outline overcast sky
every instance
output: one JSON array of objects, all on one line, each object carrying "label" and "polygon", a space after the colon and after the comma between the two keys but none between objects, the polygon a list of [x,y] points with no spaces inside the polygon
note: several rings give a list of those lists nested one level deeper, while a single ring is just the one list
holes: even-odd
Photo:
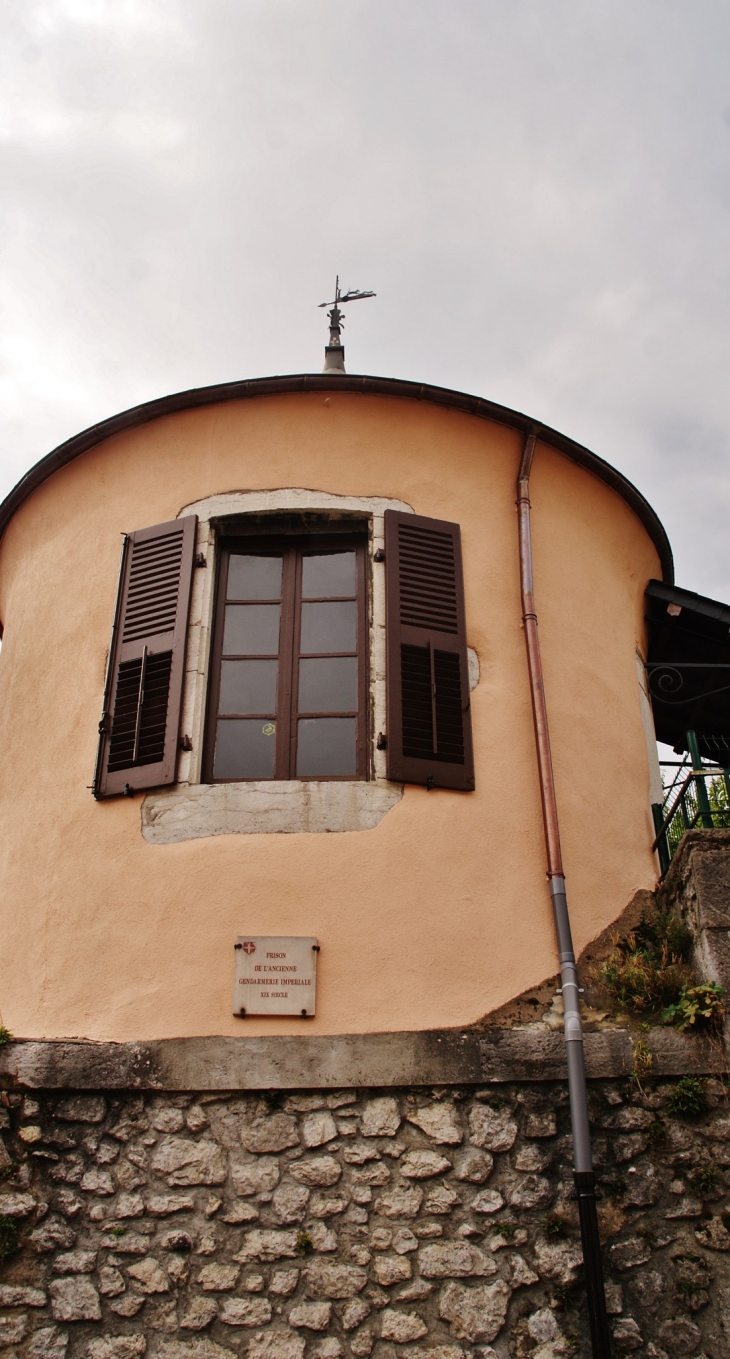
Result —
[{"label": "overcast sky", "polygon": [[375,288],[378,299],[352,305],[345,332],[348,371],[415,379],[463,389],[526,411],[589,446],[629,475],[656,508],[671,535],[679,584],[730,601],[729,219],[730,215],[730,5],[724,0],[153,0],[0,0],[0,70],[2,225],[0,268],[0,495],[37,459],[75,432],[126,407],[179,389],[259,375],[320,370],[327,323],[315,304],[331,296],[337,270],[345,287]]}]

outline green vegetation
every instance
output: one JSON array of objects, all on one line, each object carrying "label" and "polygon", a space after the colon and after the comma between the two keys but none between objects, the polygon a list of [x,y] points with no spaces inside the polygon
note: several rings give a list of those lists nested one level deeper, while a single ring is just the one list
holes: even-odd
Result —
[{"label": "green vegetation", "polygon": [[306,1231],[302,1230],[297,1233],[296,1242],[296,1250],[299,1255],[305,1256],[311,1253],[314,1249],[314,1244],[311,1235]]},{"label": "green vegetation", "polygon": [[722,989],[715,982],[711,981],[693,986],[683,986],[678,1000],[664,1009],[661,1016],[663,1024],[671,1024],[683,1032],[691,1026],[718,1029],[725,1012]]},{"label": "green vegetation", "polygon": [[495,1221],[491,1225],[492,1232],[502,1235],[506,1240],[510,1240],[516,1235],[517,1229],[517,1224],[513,1222],[503,1221]]},{"label": "green vegetation", "polygon": [[544,1230],[547,1237],[551,1239],[563,1239],[567,1234],[567,1224],[565,1218],[556,1212],[552,1212],[546,1218],[544,1222]]},{"label": "green vegetation", "polygon": [[19,1250],[18,1230],[16,1220],[6,1215],[0,1215],[0,1262],[12,1257]]},{"label": "green vegetation", "polygon": [[705,1081],[699,1077],[685,1076],[671,1089],[667,1102],[667,1107],[672,1114],[688,1117],[699,1117],[706,1113],[709,1107],[705,1090]]},{"label": "green vegetation", "polygon": [[700,1195],[714,1192],[717,1189],[719,1180],[719,1172],[716,1166],[709,1165],[705,1165],[697,1168],[690,1174],[690,1182]]},{"label": "green vegetation", "polygon": [[[680,1030],[717,1030],[725,1013],[722,989],[714,982],[697,983],[690,966],[692,935],[683,922],[668,912],[657,911],[652,917],[643,913],[637,928],[625,937],[615,939],[613,951],[597,970],[596,979],[622,1009],[639,1015],[654,1014],[665,1024],[674,1026]],[[634,1075],[639,1083],[650,1074],[653,1063],[648,1045],[640,1038],[634,1046]],[[640,1026],[645,1031],[648,1026],[645,1019]]]},{"label": "green vegetation", "polygon": [[13,1039],[13,1035],[5,1026],[0,1026],[0,1047],[4,1046]]}]

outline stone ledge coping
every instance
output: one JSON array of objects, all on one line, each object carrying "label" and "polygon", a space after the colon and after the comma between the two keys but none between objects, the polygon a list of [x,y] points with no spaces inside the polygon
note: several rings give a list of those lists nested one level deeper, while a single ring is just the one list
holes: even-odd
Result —
[{"label": "stone ledge coping", "polygon": [[[311,1037],[283,1036],[249,1038],[213,1037],[168,1039],[133,1043],[15,1039],[0,1050],[0,1086],[6,1088],[100,1090],[212,1090],[364,1088],[566,1080],[563,1032],[519,1029],[481,1030],[447,1030]],[[721,1046],[658,1027],[644,1036],[655,1058],[655,1074],[670,1077],[691,1073],[720,1073],[728,1070]],[[633,1041],[628,1029],[615,1029],[585,1034],[586,1067],[589,1078],[621,1078],[633,1071]]]}]

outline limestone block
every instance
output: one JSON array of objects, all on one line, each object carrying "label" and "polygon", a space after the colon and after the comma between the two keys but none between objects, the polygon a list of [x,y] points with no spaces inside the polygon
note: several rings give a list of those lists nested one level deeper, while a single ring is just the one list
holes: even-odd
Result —
[{"label": "limestone block", "polygon": [[321,1146],[334,1139],[337,1135],[337,1127],[330,1111],[321,1111],[307,1114],[302,1121],[302,1140],[305,1146],[312,1149]]},{"label": "limestone block", "polygon": [[326,1329],[330,1321],[332,1310],[332,1302],[311,1302],[299,1304],[290,1311],[288,1319],[291,1326],[299,1328],[304,1328],[316,1331],[321,1331]]},{"label": "limestone block", "polygon": [[492,1341],[504,1325],[512,1289],[501,1279],[492,1284],[469,1288],[454,1282],[447,1283],[442,1290],[439,1299],[439,1316],[450,1323],[452,1332],[456,1337],[473,1342],[480,1340]]},{"label": "limestone block", "polygon": [[600,1126],[606,1129],[627,1132],[641,1131],[649,1127],[653,1121],[655,1116],[651,1111],[633,1106],[624,1106],[612,1114],[603,1117],[600,1121]]},{"label": "limestone block", "polygon": [[275,1153],[299,1144],[299,1136],[295,1117],[282,1113],[276,1113],[269,1116],[261,1117],[242,1125],[240,1135],[242,1144],[249,1153]]},{"label": "limestone block", "polygon": [[415,1186],[399,1186],[375,1200],[375,1212],[390,1218],[415,1218],[419,1212],[423,1199],[423,1190]]},{"label": "limestone block", "polygon": [[534,1245],[534,1255],[536,1267],[541,1277],[566,1285],[574,1281],[578,1270],[583,1262],[581,1246],[577,1242],[567,1241],[552,1242],[538,1236]]},{"label": "limestone block", "polygon": [[365,1359],[372,1351],[375,1342],[375,1338],[370,1328],[366,1327],[352,1335],[350,1342],[350,1349],[353,1355],[358,1359]]},{"label": "limestone block", "polygon": [[127,1292],[120,1298],[113,1300],[109,1305],[111,1311],[120,1316],[125,1318],[129,1318],[137,1314],[145,1304],[147,1298],[142,1293],[132,1292]]},{"label": "limestone block", "polygon": [[374,1137],[378,1136],[393,1137],[397,1132],[401,1122],[401,1117],[397,1101],[389,1096],[371,1100],[367,1102],[360,1120],[360,1132],[365,1137]]},{"label": "limestone block", "polygon": [[469,1114],[469,1128],[470,1142],[476,1147],[494,1152],[501,1152],[510,1150],[514,1143],[517,1135],[517,1125],[512,1118],[510,1108],[493,1109],[489,1106],[480,1104],[474,1107]]},{"label": "limestone block", "polygon": [[634,1237],[615,1244],[610,1248],[609,1257],[613,1267],[622,1271],[640,1266],[648,1261],[651,1257],[651,1246],[642,1238]]},{"label": "limestone block", "polygon": [[93,1321],[100,1320],[102,1315],[98,1292],[87,1278],[70,1276],[52,1281],[49,1287],[53,1320],[66,1322],[79,1321]]},{"label": "limestone block", "polygon": [[476,1148],[469,1147],[457,1157],[455,1164],[456,1178],[461,1181],[483,1184],[491,1173],[494,1165],[494,1159],[492,1155]]},{"label": "limestone block", "polygon": [[613,1322],[612,1333],[615,1348],[622,1352],[629,1352],[641,1348],[644,1342],[638,1325],[635,1319],[629,1316],[620,1318]]},{"label": "limestone block", "polygon": [[429,1189],[426,1194],[423,1207],[425,1212],[437,1215],[444,1215],[450,1213],[455,1206],[459,1205],[461,1201],[459,1194],[448,1186],[440,1185]]},{"label": "limestone block", "polygon": [[[47,1253],[58,1248],[70,1248],[76,1240],[76,1233],[65,1223],[54,1217],[48,1217],[30,1233],[29,1242],[38,1254]],[[2,1210],[2,1200],[0,1196],[0,1214]]]},{"label": "limestone block", "polygon": [[100,1196],[111,1196],[115,1191],[114,1181],[110,1172],[95,1168],[90,1168],[83,1176],[80,1183],[80,1187],[83,1191]]},{"label": "limestone block", "polygon": [[166,1274],[157,1261],[152,1256],[148,1256],[138,1262],[128,1267],[128,1274],[138,1285],[144,1294],[162,1293],[169,1291],[169,1282]]},{"label": "limestone block", "polygon": [[241,1197],[273,1191],[279,1180],[279,1166],[277,1158],[264,1155],[246,1160],[234,1154],[230,1156],[230,1167],[235,1193]]},{"label": "limestone block", "polygon": [[274,1294],[282,1296],[289,1296],[295,1292],[298,1284],[299,1271],[295,1269],[275,1270],[270,1278],[269,1291]]},{"label": "limestone block", "polygon": [[185,1120],[183,1112],[180,1108],[164,1106],[150,1111],[150,1122],[153,1129],[165,1133],[177,1133],[185,1126]]},{"label": "limestone block", "polygon": [[29,1286],[6,1284],[0,1284],[0,1307],[17,1307],[21,1306],[37,1308],[46,1306],[47,1296],[43,1290]]},{"label": "limestone block", "polygon": [[335,1336],[330,1336],[324,1338],[315,1344],[311,1350],[312,1359],[341,1359],[345,1352],[342,1344]]},{"label": "limestone block", "polygon": [[233,1288],[237,1281],[240,1271],[238,1265],[213,1263],[203,1267],[198,1276],[197,1281],[204,1291],[223,1291]]},{"label": "limestone block", "polygon": [[29,1359],[64,1359],[69,1341],[68,1333],[59,1331],[57,1326],[49,1326],[36,1331],[30,1341],[26,1352]]},{"label": "limestone block", "polygon": [[522,1209],[531,1209],[549,1203],[553,1197],[553,1190],[549,1181],[543,1177],[536,1175],[526,1175],[508,1194],[508,1202],[513,1208]]},{"label": "limestone block", "polygon": [[0,1216],[22,1219],[30,1215],[37,1206],[37,1200],[33,1195],[24,1193],[15,1193],[9,1192],[0,1194]]},{"label": "limestone block", "polygon": [[452,1163],[444,1156],[434,1152],[425,1150],[417,1150],[407,1153],[400,1162],[399,1167],[400,1174],[406,1178],[422,1179],[445,1173],[452,1169]]},{"label": "limestone block", "polygon": [[531,1269],[522,1256],[517,1253],[509,1255],[508,1260],[510,1272],[510,1282],[513,1289],[522,1286],[529,1286],[539,1281],[539,1277],[535,1271]]},{"label": "limestone block", "polygon": [[[458,1346],[450,1345],[436,1345],[427,1347],[419,1346],[413,1346],[407,1353],[409,1359],[468,1359],[468,1352]],[[477,1359],[498,1359],[495,1353],[491,1348],[477,1351]]]},{"label": "limestone block", "polygon": [[147,1252],[149,1245],[148,1239],[136,1232],[129,1231],[120,1236],[109,1237],[100,1242],[102,1248],[120,1254],[144,1256]]},{"label": "limestone block", "polygon": [[362,1297],[356,1297],[346,1302],[341,1310],[341,1319],[343,1327],[346,1331],[351,1331],[361,1324],[367,1318],[371,1311],[371,1304]]},{"label": "limestone block", "polygon": [[396,1311],[387,1307],[381,1315],[381,1323],[380,1332],[382,1340],[388,1340],[401,1344],[420,1339],[427,1333],[428,1329],[427,1325],[417,1313]]},{"label": "limestone block", "polygon": [[225,1181],[227,1170],[224,1153],[215,1142],[208,1140],[193,1141],[172,1135],[164,1137],[152,1153],[151,1167],[159,1174],[167,1175],[167,1181],[170,1186],[181,1185],[221,1184]]},{"label": "limestone block", "polygon": [[373,1163],[369,1163],[351,1172],[351,1183],[355,1186],[370,1186],[381,1187],[390,1182],[391,1172],[381,1160]]},{"label": "limestone block", "polygon": [[97,1252],[88,1250],[74,1250],[74,1251],[62,1253],[56,1256],[53,1263],[53,1271],[57,1274],[70,1274],[74,1273],[83,1274],[91,1273],[95,1269],[97,1260]]},{"label": "limestone block", "polygon": [[271,1305],[267,1298],[253,1297],[246,1298],[234,1297],[225,1299],[219,1313],[219,1320],[229,1326],[252,1327],[266,1325],[271,1320],[272,1312]]},{"label": "limestone block", "polygon": [[552,1110],[542,1112],[532,1112],[527,1115],[525,1122],[525,1136],[529,1138],[550,1138],[555,1136],[557,1132],[557,1124],[556,1115]]},{"label": "limestone block", "polygon": [[254,1229],[246,1234],[243,1244],[238,1254],[232,1257],[237,1262],[245,1264],[255,1259],[265,1260],[274,1260],[286,1257],[294,1257],[297,1253],[297,1241],[296,1232]]},{"label": "limestone block", "polygon": [[10,1315],[0,1315],[0,1346],[4,1347],[21,1343],[27,1333],[28,1327],[28,1317],[26,1313],[17,1313]]},{"label": "limestone block", "polygon": [[490,1262],[491,1268],[484,1261],[484,1268],[475,1270],[475,1261],[481,1254],[465,1241],[449,1241],[436,1243],[422,1247],[419,1253],[419,1271],[421,1276],[426,1279],[465,1277],[477,1272],[495,1273],[497,1266]]},{"label": "limestone block", "polygon": [[481,1214],[491,1214],[497,1211],[504,1206],[504,1200],[501,1194],[495,1190],[482,1190],[471,1202],[470,1208],[476,1213]]},{"label": "limestone block", "polygon": [[548,1168],[552,1162],[553,1156],[550,1149],[533,1142],[521,1148],[514,1161],[515,1169],[521,1172],[541,1172]]},{"label": "limestone block", "polygon": [[547,1307],[534,1312],[528,1319],[527,1324],[528,1335],[539,1344],[559,1338],[561,1333],[555,1313]]},{"label": "limestone block", "polygon": [[689,1317],[681,1316],[665,1322],[659,1331],[658,1336],[661,1343],[673,1355],[686,1355],[693,1354],[699,1346],[702,1338],[702,1334],[699,1328]]},{"label": "limestone block", "polygon": [[[308,1206],[308,1214],[317,1219],[325,1219],[343,1213],[348,1205],[348,1200],[341,1197],[314,1194],[311,1199]],[[368,1201],[372,1196],[372,1192],[368,1190]]]},{"label": "limestone block", "polygon": [[397,1283],[401,1283],[411,1278],[412,1274],[412,1269],[410,1261],[406,1255],[380,1255],[375,1258],[372,1272],[375,1280],[381,1287],[389,1287]]},{"label": "limestone block", "polygon": [[[249,1345],[247,1353],[247,1359],[304,1359],[305,1341],[303,1336],[289,1330],[272,1330],[253,1337]],[[216,1356],[200,1356],[200,1359],[216,1359]],[[170,1356],[169,1359],[179,1359],[177,1356]],[[168,1359],[166,1355],[161,1359]],[[197,1355],[192,1359],[198,1359]]]},{"label": "limestone block", "polygon": [[74,1192],[66,1189],[61,1189],[55,1191],[52,1197],[52,1207],[64,1216],[72,1218],[77,1217],[83,1206],[82,1200],[80,1200]]},{"label": "limestone block", "polygon": [[345,1299],[354,1297],[364,1288],[367,1281],[367,1275],[364,1269],[336,1261],[314,1260],[304,1272],[305,1291],[309,1297],[316,1299]]},{"label": "limestone block", "polygon": [[288,1167],[290,1176],[298,1182],[313,1187],[328,1187],[333,1185],[340,1179],[342,1172],[341,1166],[333,1156],[326,1155],[318,1157],[312,1157],[293,1162]]},{"label": "limestone block", "polygon": [[106,1113],[106,1101],[102,1095],[77,1095],[61,1100],[56,1106],[54,1112],[55,1118],[64,1121],[96,1124],[102,1122]]},{"label": "limestone block", "polygon": [[[156,1359],[236,1359],[235,1352],[214,1342],[207,1337],[203,1337],[189,1341],[172,1340],[161,1342],[156,1351]],[[276,1356],[276,1359],[302,1359],[302,1355],[290,1356]]]},{"label": "limestone block", "polygon": [[278,1220],[283,1224],[290,1224],[302,1221],[310,1194],[310,1190],[302,1185],[285,1183],[279,1185],[272,1196],[272,1208]]},{"label": "limestone block", "polygon": [[99,1284],[99,1290],[102,1295],[109,1297],[113,1297],[118,1296],[125,1292],[125,1283],[121,1272],[116,1268],[107,1266],[103,1266],[98,1270]]},{"label": "limestone block", "polygon": [[195,1331],[200,1331],[206,1328],[217,1315],[217,1302],[213,1299],[196,1296],[191,1299],[180,1320],[180,1329]]},{"label": "limestone block", "polygon": [[401,1302],[410,1301],[419,1301],[430,1295],[433,1290],[434,1284],[419,1278],[408,1284],[395,1295],[397,1301]]},{"label": "limestone block", "polygon": [[125,1193],[120,1195],[114,1208],[114,1216],[118,1219],[131,1218],[143,1216],[145,1211],[145,1206],[143,1198],[140,1194],[135,1194]]},{"label": "limestone block", "polygon": [[345,1148],[343,1155],[344,1161],[349,1164],[361,1165],[372,1160],[380,1160],[380,1153],[376,1145],[372,1143],[358,1141]]},{"label": "limestone block", "polygon": [[138,1334],[99,1337],[91,1340],[85,1349],[85,1359],[137,1359],[145,1353],[148,1344],[143,1334]]},{"label": "limestone block", "polygon": [[454,1106],[449,1103],[435,1103],[407,1114],[407,1120],[422,1130],[430,1139],[438,1144],[457,1145],[463,1141],[463,1130]]},{"label": "limestone block", "polygon": [[246,1200],[237,1200],[231,1204],[221,1216],[219,1220],[229,1225],[239,1225],[246,1222],[252,1222],[259,1218],[259,1210],[252,1204]]}]

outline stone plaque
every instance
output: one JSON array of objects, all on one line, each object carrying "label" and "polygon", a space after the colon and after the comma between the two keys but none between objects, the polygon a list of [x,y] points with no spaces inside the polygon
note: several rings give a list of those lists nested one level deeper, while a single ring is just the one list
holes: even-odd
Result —
[{"label": "stone plaque", "polygon": [[278,1015],[314,1017],[316,997],[316,962],[319,949],[316,937],[239,935],[235,947],[235,974],[233,1008],[235,1014],[245,1016]]}]

